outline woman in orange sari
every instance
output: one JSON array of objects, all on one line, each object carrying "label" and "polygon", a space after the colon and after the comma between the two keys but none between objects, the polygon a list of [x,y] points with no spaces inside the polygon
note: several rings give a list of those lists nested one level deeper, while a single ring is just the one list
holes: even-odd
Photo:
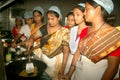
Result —
[{"label": "woman in orange sari", "polygon": [[[68,45],[69,41],[69,30],[64,27],[60,24],[60,22],[62,19],[62,15],[59,8],[56,6],[51,6],[48,10],[47,12],[48,24],[44,30],[47,30],[43,32],[41,31],[36,32],[35,34],[31,36],[28,42],[27,44],[26,42],[26,45],[31,46],[31,43],[37,38],[41,36],[40,33],[42,33],[43,34],[40,41],[40,48],[38,48],[42,51],[38,53],[42,54],[41,55],[40,59],[47,64],[47,68],[45,72],[53,79],[51,80],[56,80],[60,79],[58,77],[64,73],[66,62],[67,64],[67,60],[69,53],[69,49]],[[45,36],[44,33],[47,33]]]},{"label": "woman in orange sari", "polygon": [[[33,18],[35,23],[31,26],[31,35],[35,33],[40,29],[45,26],[43,26],[44,24],[44,11],[42,7],[38,6],[34,8],[33,11]],[[34,41],[37,43],[35,44],[39,44],[39,40]]]},{"label": "woman in orange sari", "polygon": [[85,17],[86,21],[92,23],[92,27],[90,27],[89,31],[86,37],[80,41],[79,50],[74,56],[71,66],[71,67],[68,73],[64,78],[66,79],[64,80],[69,80],[68,77],[71,77],[72,74],[71,73],[75,70],[74,80],[112,80],[119,77],[118,72],[120,57],[120,31],[118,31],[118,30],[107,23],[105,22],[108,15],[113,11],[114,5],[112,1],[113,0],[87,0],[86,4]]},{"label": "woman in orange sari", "polygon": [[[40,32],[40,36],[43,36],[45,34],[42,34],[44,30],[43,30],[45,26],[44,23],[44,11],[42,7],[38,6],[36,7],[34,7],[33,12],[33,18],[34,22],[31,27],[31,35],[35,34],[39,29],[41,33]],[[40,37],[38,37],[34,42],[33,46],[35,46],[33,47],[37,46],[36,49],[33,50],[34,54],[36,54],[39,58],[41,56],[40,52],[42,51],[38,48],[38,46],[40,43]]]}]

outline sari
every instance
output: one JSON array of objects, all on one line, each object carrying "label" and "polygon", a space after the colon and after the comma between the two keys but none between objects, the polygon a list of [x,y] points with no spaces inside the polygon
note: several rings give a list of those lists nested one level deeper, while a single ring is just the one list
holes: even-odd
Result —
[{"label": "sari", "polygon": [[115,27],[119,30],[120,30],[120,26]]},{"label": "sari", "polygon": [[[80,50],[84,50],[83,52],[81,51],[81,55],[76,64],[76,68],[74,78],[73,80],[101,80],[102,77],[108,65],[108,60],[103,58],[109,55],[113,52],[117,50],[119,50],[120,46],[120,31],[119,31],[116,29],[112,27],[110,28],[105,28],[101,29],[96,33],[92,39],[91,38],[91,37],[94,33],[95,32],[88,33],[90,34],[86,36],[85,39],[80,42]],[[114,78],[118,78],[119,74],[118,73],[118,71]],[[86,43],[88,45],[83,45]],[[89,40],[91,39],[91,41]],[[118,54],[117,56],[119,56]]]},{"label": "sari", "polygon": [[55,32],[54,32],[51,34],[43,35],[45,36],[41,37],[40,44],[40,48],[38,49],[41,49],[41,53],[38,53],[42,56],[39,56],[40,60],[41,60],[47,64],[47,69],[45,71],[53,80],[56,79],[57,79],[59,70],[60,70],[62,63],[63,58],[63,54],[62,50],[63,46],[68,46],[69,40],[69,30],[63,27],[60,28],[60,29]]},{"label": "sari", "polygon": [[[106,28],[102,29],[95,35],[91,41],[88,40],[90,40],[91,32],[89,36],[88,34],[88,38],[84,41],[87,41],[86,43],[87,43],[87,44],[86,48],[84,54],[87,58],[91,59],[94,63],[96,63],[102,59],[103,58],[107,56],[111,53],[119,48],[120,48],[120,31],[116,30],[118,29],[112,28]],[[89,42],[88,44],[87,42],[89,41]]]},{"label": "sari", "polygon": [[[35,27],[35,24],[32,24],[31,29],[31,35],[32,35],[38,31],[39,29],[39,27]],[[36,41],[35,39],[34,45],[40,44],[39,43],[40,39],[39,37]]]},{"label": "sari", "polygon": [[46,73],[53,79],[57,79],[57,76],[62,64],[63,57],[62,46],[68,46],[69,38],[69,30],[63,27],[60,28],[60,29],[52,34],[51,33],[51,37],[50,35],[47,41],[48,42],[44,44],[42,48],[41,46],[42,53],[43,51],[42,58],[43,62],[45,62],[46,63],[48,67],[47,66]]},{"label": "sari", "polygon": [[[39,27],[35,27],[35,24],[32,24],[31,29],[31,35],[32,35],[38,31],[39,30],[42,36],[46,35],[47,33],[46,25],[42,25],[39,29]],[[34,57],[38,58],[36,57],[40,58],[41,54],[40,55],[41,51],[40,48],[36,47],[40,45],[40,38],[41,37],[37,38],[34,42],[33,46],[37,48],[33,50],[33,51],[36,56]]]},{"label": "sari", "polygon": [[[55,32],[50,35],[49,34],[49,39],[48,39],[46,44],[45,42],[42,48],[43,53],[49,57],[51,58],[55,56],[60,53],[61,53],[62,49],[62,46],[68,46],[69,38],[69,30],[62,27],[61,26],[61,30],[60,28],[59,30]],[[44,39],[45,40],[47,37]]]}]

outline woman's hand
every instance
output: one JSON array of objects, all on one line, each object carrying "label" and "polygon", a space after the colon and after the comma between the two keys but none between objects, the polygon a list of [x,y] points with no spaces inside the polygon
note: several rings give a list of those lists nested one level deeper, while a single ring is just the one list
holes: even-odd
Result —
[{"label": "woman's hand", "polygon": [[120,80],[120,78],[115,78],[117,79],[113,79],[116,80]]},{"label": "woman's hand", "polygon": [[30,49],[32,46],[34,41],[31,39],[29,39],[24,42],[28,50],[30,50]]},{"label": "woman's hand", "polygon": [[11,47],[16,48],[17,46],[17,45],[14,41],[11,45]]},{"label": "woman's hand", "polygon": [[61,75],[60,80],[64,79],[62,80],[71,80],[71,76],[68,75],[70,74],[67,74],[62,76]]},{"label": "woman's hand", "polygon": [[64,74],[64,68],[62,66],[61,69],[59,71],[58,75],[58,79],[62,79],[61,78]]},{"label": "woman's hand", "polygon": [[65,66],[63,63],[59,71],[58,75],[63,75],[64,74]]}]

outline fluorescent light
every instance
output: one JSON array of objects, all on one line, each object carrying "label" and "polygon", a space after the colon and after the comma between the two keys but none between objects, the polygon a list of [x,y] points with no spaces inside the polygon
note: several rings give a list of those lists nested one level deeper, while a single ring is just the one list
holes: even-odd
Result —
[{"label": "fluorescent light", "polygon": [[1,9],[14,1],[15,0],[9,0],[6,2],[1,6],[0,5],[0,9]]}]

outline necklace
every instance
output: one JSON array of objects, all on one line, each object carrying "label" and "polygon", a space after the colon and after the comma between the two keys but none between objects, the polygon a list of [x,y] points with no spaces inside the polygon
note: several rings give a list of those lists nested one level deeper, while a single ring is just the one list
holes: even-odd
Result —
[{"label": "necklace", "polygon": [[88,48],[88,43],[92,41],[92,40],[97,33],[103,26],[105,23],[106,22],[103,22],[95,33],[93,33],[93,34],[90,38],[86,43],[84,46],[85,38],[83,41],[82,46],[80,52],[81,50],[81,54],[82,56],[85,51],[85,48]]}]

